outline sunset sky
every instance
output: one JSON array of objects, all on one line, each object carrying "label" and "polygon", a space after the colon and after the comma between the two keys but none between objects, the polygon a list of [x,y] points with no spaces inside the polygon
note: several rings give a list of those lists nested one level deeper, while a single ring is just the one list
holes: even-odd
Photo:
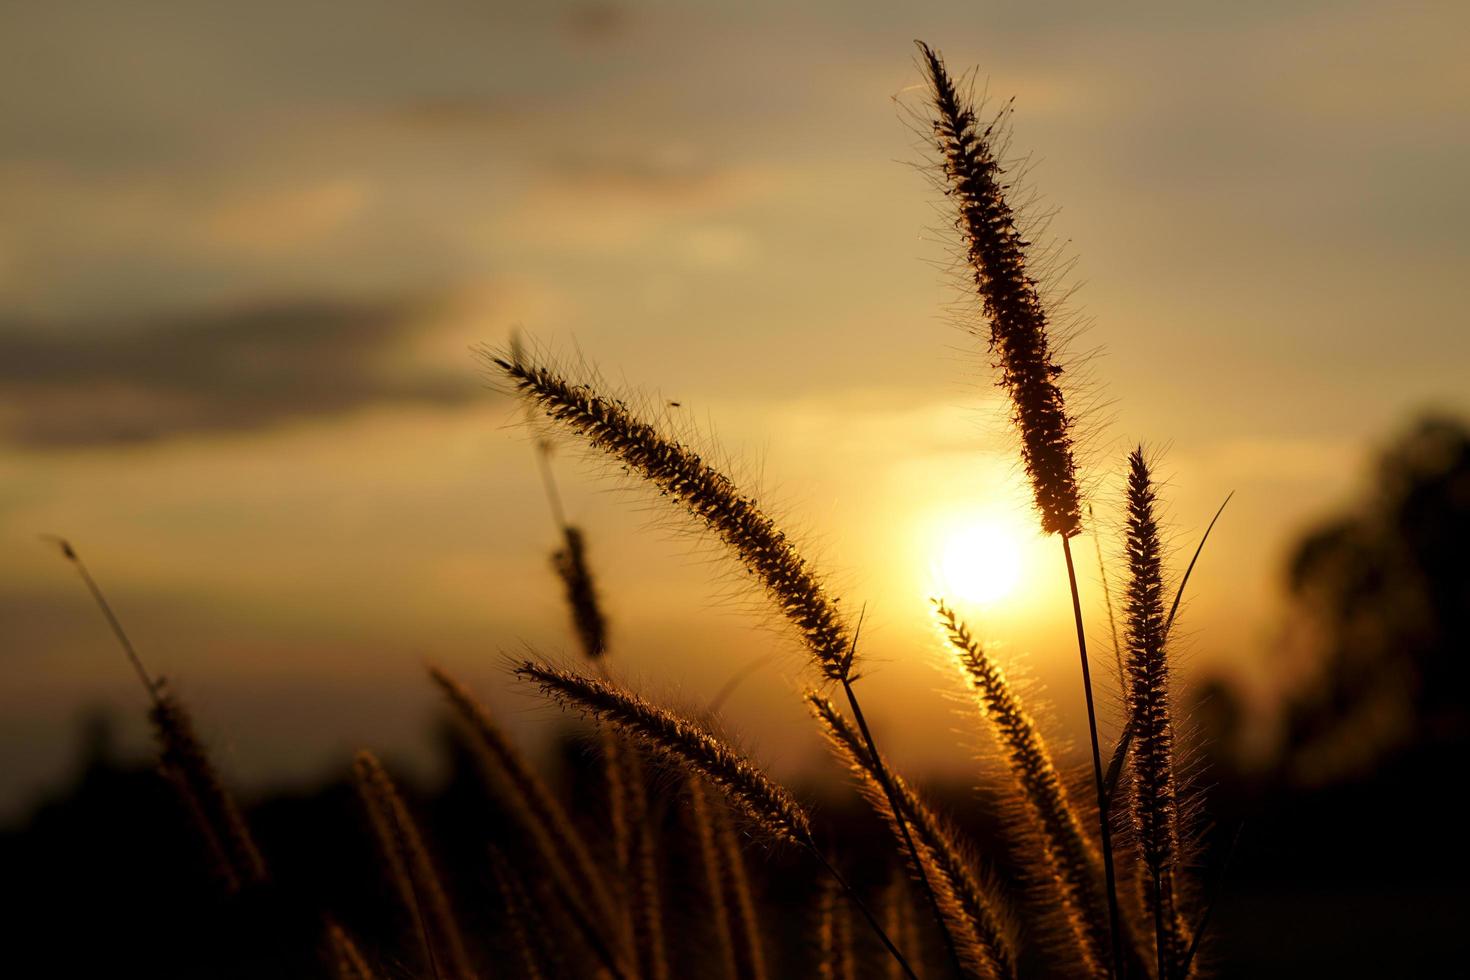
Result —
[{"label": "sunset sky", "polygon": [[[1051,717],[1075,737],[1082,710],[1060,548],[1038,534],[983,345],[959,328],[976,310],[956,279],[944,200],[927,175],[913,38],[927,39],[959,70],[974,66],[995,107],[1015,96],[1013,153],[1031,156],[1027,181],[1073,269],[1080,435],[1105,553],[1116,549],[1117,477],[1125,451],[1140,440],[1158,449],[1175,547],[1186,556],[1227,491],[1236,493],[1196,574],[1183,624],[1184,678],[1222,672],[1257,692],[1262,706],[1294,668],[1277,650],[1281,566],[1295,534],[1365,486],[1371,453],[1424,408],[1470,411],[1470,190],[1470,9],[1463,4],[1068,5],[1033,3],[261,3],[11,3],[0,18],[0,817],[64,777],[87,710],[112,710],[126,745],[145,745],[144,697],[72,570],[39,535],[69,536],[108,592],[150,668],[178,684],[231,775],[248,787],[318,777],[357,746],[427,760],[434,700],[421,664],[436,661],[472,684],[528,744],[558,721],[505,674],[507,655],[575,652],[548,555],[556,540],[520,415],[469,349],[522,332],[564,364],[587,364],[718,454],[792,525],[852,611],[864,607],[869,711],[895,756],[920,770],[972,773],[981,729],[961,708],[928,618],[928,598],[980,577],[995,596],[960,608],[1016,669],[1043,681]],[[586,530],[610,619],[616,672],[661,702],[698,707],[742,666],[782,650],[728,702],[729,728],[781,773],[816,773],[826,762],[797,695],[806,675],[795,639],[672,509],[565,444],[555,463],[570,516]],[[1078,540],[1099,670],[1111,658],[1091,536]],[[978,570],[955,556],[985,546],[998,556]]]}]

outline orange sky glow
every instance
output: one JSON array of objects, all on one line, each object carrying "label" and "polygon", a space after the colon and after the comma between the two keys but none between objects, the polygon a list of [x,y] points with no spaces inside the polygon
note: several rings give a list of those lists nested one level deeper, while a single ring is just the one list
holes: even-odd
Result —
[{"label": "orange sky glow", "polygon": [[[730,466],[794,531],[854,616],[862,609],[866,697],[889,750],[905,764],[962,778],[985,746],[933,630],[931,598],[944,594],[1018,675],[1030,677],[1059,733],[1079,739],[1082,704],[1061,549],[1039,531],[983,344],[959,328],[975,311],[955,279],[941,196],[923,173],[911,38],[924,37],[1001,99],[1017,96],[1012,152],[1031,155],[1026,180],[1071,266],[1069,374],[1093,519],[1075,547],[1106,718],[1113,719],[1110,638],[1093,536],[1115,570],[1123,454],[1140,440],[1157,451],[1177,572],[1227,492],[1236,492],[1195,573],[1181,622],[1182,681],[1222,673],[1256,693],[1263,718],[1288,666],[1277,657],[1281,566],[1295,534],[1365,484],[1371,450],[1426,406],[1470,411],[1467,251],[1470,81],[1461,49],[1470,16],[1460,5],[1288,4],[1246,9],[1102,11],[1085,5],[862,4],[362,5],[348,19],[268,1],[241,15],[210,4],[96,3],[12,9],[0,40],[0,814],[9,816],[66,770],[85,711],[112,711],[127,746],[145,745],[144,699],[73,572],[39,535],[70,537],[108,592],[150,668],[178,683],[229,771],[248,786],[315,778],[361,745],[426,763],[435,704],[421,665],[433,661],[466,678],[529,744],[559,722],[505,672],[506,656],[575,651],[548,555],[556,542],[527,433],[470,348],[522,331],[564,364],[587,364]],[[562,440],[554,464],[569,516],[584,529],[608,610],[615,672],[657,700],[699,706],[744,666],[768,659],[729,699],[726,723],[780,773],[816,772],[827,763],[797,693],[809,677],[796,642],[734,567],[662,501]]]}]

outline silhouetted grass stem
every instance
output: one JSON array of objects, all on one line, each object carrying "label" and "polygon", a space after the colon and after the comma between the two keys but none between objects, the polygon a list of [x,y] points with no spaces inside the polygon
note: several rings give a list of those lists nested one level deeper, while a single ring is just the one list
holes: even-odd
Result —
[{"label": "silhouetted grass stem", "polygon": [[1075,569],[1068,536],[1064,534],[1061,538],[1070,589],[1088,719],[1089,733],[1100,826],[1100,841],[1108,909],[1112,969],[1115,977],[1122,977],[1122,947],[1113,852],[1109,801],[1105,785],[1085,631]]},{"label": "silhouetted grass stem", "polygon": [[454,980],[473,980],[475,974],[469,963],[464,941],[444,888],[418,828],[386,770],[373,753],[362,751],[357,754],[354,765],[357,785],[394,884],[399,891],[401,900],[415,921],[423,943],[427,967],[436,978],[441,977],[441,966]]},{"label": "silhouetted grass stem", "polygon": [[1098,891],[1098,854],[1067,794],[1061,778],[1041,734],[1000,669],[949,607],[936,601],[936,610],[944,636],[954,653],[962,675],[973,690],[982,715],[990,722],[1024,801],[1041,846],[1055,900],[1075,940],[1079,956],[1092,976],[1106,975],[1109,961],[1106,899]]},{"label": "silhouetted grass stem", "polygon": [[[509,358],[492,356],[490,361],[508,375],[517,389],[552,418],[582,435],[593,447],[622,460],[627,467],[679,502],[719,537],[762,582],[767,591],[802,634],[815,663],[827,678],[841,682],[857,717],[862,718],[858,701],[850,683],[856,650],[833,600],[786,534],[759,507],[754,498],[741,492],[730,478],[708,466],[696,452],[668,438],[630,412],[622,401],[601,396],[586,385],[578,385],[513,353]],[[902,809],[894,805],[914,864],[923,864],[906,828]],[[927,879],[924,887],[937,916],[937,902]],[[872,745],[871,732],[863,725],[865,736]],[[950,942],[951,958],[959,965]]]},{"label": "silhouetted grass stem", "polygon": [[620,459],[629,469],[678,502],[722,540],[759,579],[763,586],[801,633],[819,668],[832,679],[838,679],[851,669],[847,631],[831,597],[785,533],[761,509],[754,498],[741,492],[729,478],[711,467],[693,450],[662,435],[654,426],[636,417],[621,400],[602,396],[584,384],[574,384],[550,370],[520,360],[491,356],[489,360],[507,375],[518,391],[538,405],[547,416],[579,433],[594,448]]},{"label": "silhouetted grass stem", "polygon": [[467,730],[486,775],[502,786],[505,797],[555,885],[558,895],[594,953],[614,972],[623,976],[629,972],[620,960],[618,942],[610,942],[600,929],[614,927],[621,919],[603,874],[593,860],[587,846],[558,799],[529,766],[471,693],[441,669],[430,667],[430,674]]},{"label": "silhouetted grass stem", "polygon": [[772,835],[798,845],[814,856],[842,887],[888,951],[903,964],[907,976],[915,976],[904,957],[857,894],[815,845],[807,814],[794,798],[760,769],[696,723],[650,704],[639,696],[610,683],[550,665],[524,661],[515,670],[516,675],[537,683],[546,695],[561,704],[618,727],[648,747],[672,757],[720,788],[741,812]]},{"label": "silhouetted grass stem", "polygon": [[889,772],[881,757],[851,683],[847,677],[842,677],[842,687],[867,749],[872,773],[886,798],[893,821],[920,881],[946,946],[946,951],[956,972],[963,974],[961,960],[950,922],[945,914],[929,873],[929,863],[924,860],[909,827],[910,816],[903,804]]},{"label": "silhouetted grass stem", "polygon": [[923,866],[910,865],[910,870],[933,883],[936,904],[934,909],[947,936],[953,939],[957,956],[955,965],[961,976],[1008,978],[1015,976],[1013,941],[998,898],[981,882],[950,829],[923,802],[899,775],[889,772],[892,800],[880,784],[873,755],[865,740],[823,695],[809,690],[806,698],[830,743],[858,779],[861,791],[897,836],[899,832],[895,806],[902,811],[917,843]]}]

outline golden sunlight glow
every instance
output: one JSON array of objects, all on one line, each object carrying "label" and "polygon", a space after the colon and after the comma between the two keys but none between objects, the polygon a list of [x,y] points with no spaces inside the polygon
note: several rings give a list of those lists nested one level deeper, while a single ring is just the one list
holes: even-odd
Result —
[{"label": "golden sunlight glow", "polygon": [[966,524],[946,534],[938,564],[939,578],[947,593],[957,599],[975,603],[990,603],[1006,597],[1014,590],[1021,577],[1022,563],[1022,542],[1014,529],[1000,520],[987,519]]}]

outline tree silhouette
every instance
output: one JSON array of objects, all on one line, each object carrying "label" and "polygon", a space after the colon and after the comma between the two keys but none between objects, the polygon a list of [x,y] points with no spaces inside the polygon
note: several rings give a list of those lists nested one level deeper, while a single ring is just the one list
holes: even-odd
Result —
[{"label": "tree silhouette", "polygon": [[1464,741],[1470,734],[1470,714],[1465,695],[1470,632],[1470,573],[1465,559],[1470,543],[1470,431],[1462,421],[1443,416],[1425,417],[1379,458],[1376,483],[1359,508],[1308,533],[1297,545],[1287,568],[1294,627],[1303,630],[1320,657],[1318,674],[1291,695],[1286,708],[1281,760],[1290,776],[1324,782],[1373,765],[1389,753]]}]

